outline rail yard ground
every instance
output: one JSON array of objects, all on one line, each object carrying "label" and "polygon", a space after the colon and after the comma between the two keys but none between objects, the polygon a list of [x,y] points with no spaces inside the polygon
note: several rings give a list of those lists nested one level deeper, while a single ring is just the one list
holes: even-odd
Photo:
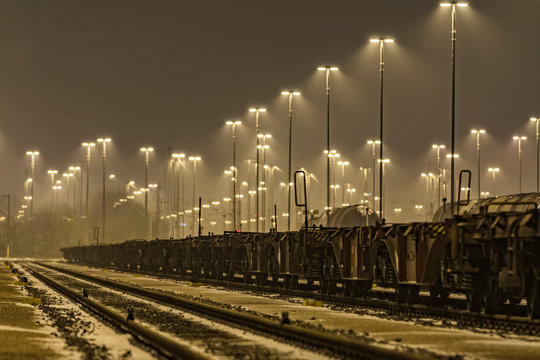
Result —
[{"label": "rail yard ground", "polygon": [[364,311],[307,301],[296,297],[289,297],[269,292],[233,290],[225,287],[215,287],[187,281],[171,280],[143,275],[77,266],[57,262],[53,265],[78,271],[82,271],[89,275],[115,280],[188,298],[277,320],[281,319],[283,313],[287,313],[292,323],[326,332],[334,333],[390,349],[407,350],[432,358],[473,359],[531,359],[540,357],[540,343],[537,337],[526,337],[515,334],[482,329],[477,331],[451,326],[443,321],[426,318],[411,320],[400,320],[382,311]]}]

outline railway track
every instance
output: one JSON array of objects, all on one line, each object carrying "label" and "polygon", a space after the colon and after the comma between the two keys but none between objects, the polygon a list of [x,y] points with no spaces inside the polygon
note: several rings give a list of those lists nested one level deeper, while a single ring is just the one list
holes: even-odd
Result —
[{"label": "railway track", "polygon": [[[437,320],[444,321],[447,326],[454,326],[462,328],[493,330],[508,332],[520,335],[540,336],[540,320],[531,320],[525,316],[519,316],[514,314],[525,313],[523,306],[506,305],[507,314],[489,314],[477,313],[466,311],[465,300],[452,298],[444,304],[438,299],[433,300],[426,296],[422,297],[421,303],[412,305],[397,303],[392,300],[394,294],[390,292],[376,291],[372,292],[375,297],[371,298],[353,298],[341,295],[327,295],[313,291],[314,287],[306,284],[301,284],[300,289],[285,289],[280,282],[274,286],[257,286],[245,283],[240,279],[234,282],[209,279],[196,278],[196,281],[210,285],[225,287],[238,290],[256,292],[276,293],[286,296],[291,296],[315,300],[345,308],[367,309],[383,311],[392,316],[414,320],[428,317]],[[190,276],[166,275],[159,273],[136,271],[138,273],[170,279],[181,280],[193,280]],[[42,264],[52,268],[50,264]]]},{"label": "railway track", "polygon": [[[420,359],[425,357],[416,353],[390,350],[342,336],[338,336],[289,324],[285,322],[278,322],[253,315],[229,310],[216,306],[189,300],[160,291],[151,290],[74,271],[42,263],[37,264],[60,273],[141,298],[192,313],[196,315],[234,327],[308,349],[318,351],[333,357],[353,359]],[[85,306],[100,309],[99,303],[69,289],[47,276],[42,274],[26,265],[30,272],[42,281]],[[161,341],[154,336],[154,340],[150,339],[147,343],[158,342],[154,346],[168,356],[186,358],[204,358],[199,352],[196,357],[181,353],[187,349],[166,348],[165,346],[174,346],[178,344],[161,344]],[[125,317],[117,317],[113,320],[122,328],[126,324],[134,325],[134,321],[126,321]],[[136,336],[144,339],[148,338],[144,333]]]},{"label": "railway track", "polygon": [[207,360],[212,358],[197,351],[195,351],[190,347],[180,343],[161,333],[139,323],[130,318],[129,314],[121,314],[108,307],[104,306],[97,301],[88,297],[86,293],[78,293],[63,285],[59,282],[29,266],[21,265],[25,270],[44,284],[63,296],[80,305],[86,310],[111,325],[119,331],[130,334],[140,342],[146,346],[156,351],[160,354],[168,358],[181,358],[201,360]]}]

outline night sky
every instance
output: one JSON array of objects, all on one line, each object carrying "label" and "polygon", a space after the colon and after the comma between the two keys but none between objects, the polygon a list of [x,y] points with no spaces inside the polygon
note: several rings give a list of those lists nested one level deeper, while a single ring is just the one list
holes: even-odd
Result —
[{"label": "night sky", "polygon": [[[324,64],[339,65],[340,72],[332,74],[332,146],[353,164],[349,180],[360,184],[358,166],[371,166],[371,151],[365,140],[378,137],[378,49],[368,41],[372,35],[392,36],[396,42],[385,47],[385,156],[391,159],[387,176],[387,206],[423,200],[425,185],[419,174],[434,167],[433,143],[450,144],[450,11],[432,0],[336,1],[303,0],[213,1],[0,1],[0,128],[1,192],[22,195],[27,150],[40,150],[35,187],[48,192],[46,172],[49,168],[63,169],[84,157],[80,142],[104,136],[112,137],[110,172],[116,173],[121,181],[143,181],[144,163],[138,147],[148,144],[156,148],[151,160],[152,182],[162,181],[168,148],[202,156],[200,184],[205,196],[220,198],[227,189],[223,172],[231,163],[230,129],[224,125],[226,120],[237,119],[244,123],[238,130],[238,161],[254,156],[255,132],[253,116],[246,110],[254,104],[269,108],[261,121],[262,130],[273,134],[268,162],[286,170],[288,133],[287,100],[279,92],[287,87],[303,92],[294,102],[293,168],[304,166],[324,182],[325,116],[324,77],[315,67]],[[487,168],[496,165],[502,169],[497,193],[517,192],[517,151],[512,135],[527,135],[524,147],[524,191],[535,190],[535,162],[534,128],[528,117],[540,114],[540,0],[477,0],[458,10],[457,29],[457,72],[456,109],[458,168],[475,168],[475,138],[469,133],[472,128],[485,128],[488,135],[482,138],[482,173],[485,190],[491,191]],[[102,164],[95,151],[93,167],[100,170]],[[245,177],[246,161],[240,168],[240,180]]]}]

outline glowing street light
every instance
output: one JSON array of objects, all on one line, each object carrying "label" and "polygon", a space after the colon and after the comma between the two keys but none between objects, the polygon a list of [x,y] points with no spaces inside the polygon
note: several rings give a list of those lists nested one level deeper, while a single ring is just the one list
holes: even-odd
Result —
[{"label": "glowing street light", "polygon": [[[193,191],[192,204],[192,208],[195,208],[196,188],[196,180],[197,166],[197,162],[201,160],[201,156],[189,156],[188,160],[193,162]],[[195,212],[192,212],[192,229],[194,235],[195,233]]]},{"label": "glowing street light", "polygon": [[58,170],[48,170],[48,173],[51,177],[51,205],[55,204],[54,203],[54,191],[52,188],[55,184],[55,177],[57,173],[58,175]]},{"label": "glowing street light", "polygon": [[347,161],[338,161],[338,165],[341,166],[341,170],[342,186],[342,204],[346,203],[345,202],[345,168],[347,165],[348,167],[350,163]]},{"label": "glowing street light", "polygon": [[[455,154],[455,82],[456,36],[456,7],[464,7],[468,6],[468,3],[463,1],[446,1],[439,4],[443,7],[451,7],[451,33],[452,63],[451,78],[452,76],[451,84],[451,154]],[[451,195],[450,200],[451,204],[451,216],[454,216],[455,183],[455,157],[450,157],[451,161]]]},{"label": "glowing street light", "polygon": [[[35,179],[35,157],[39,155],[39,151],[27,151],[26,154],[27,155],[31,157],[31,179]],[[30,184],[30,194],[31,198],[30,203],[30,211],[29,216],[31,220],[33,216],[34,195],[34,182],[33,180]]]},{"label": "glowing street light", "polygon": [[367,144],[372,145],[372,156],[373,160],[372,175],[372,184],[373,204],[373,209],[375,209],[375,201],[374,196],[375,198],[375,187],[376,189],[375,180],[375,176],[376,170],[375,172],[377,162],[376,151],[376,146],[379,145],[380,147],[381,141],[379,140],[369,140],[368,139]]},{"label": "glowing street light", "polygon": [[[379,139],[381,143],[380,145],[379,158],[380,167],[379,168],[379,198],[383,199],[383,150],[384,146],[383,137],[383,96],[384,74],[384,43],[392,43],[395,41],[393,39],[385,38],[379,38],[377,39],[370,39],[370,43],[377,43],[379,46],[379,68],[380,82],[379,86],[380,94],[380,110],[379,108],[380,116],[380,130]],[[383,210],[382,207],[382,200],[379,204],[380,209],[379,210],[382,219]]]},{"label": "glowing street light", "polygon": [[[390,163],[390,159],[380,159],[378,160],[381,170],[381,179],[385,178],[384,177],[386,164]],[[385,218],[383,218],[384,212],[384,204],[385,198],[380,196],[379,197],[379,212],[381,220]],[[385,183],[384,182],[380,181],[380,186],[381,188],[379,192],[381,194],[383,194],[383,189],[385,185]]]},{"label": "glowing street light", "polygon": [[491,167],[487,170],[491,173],[492,173],[493,185],[493,192],[495,195],[496,191],[496,175],[499,171],[500,173],[500,168],[496,167]]},{"label": "glowing street light", "polygon": [[105,230],[106,222],[106,153],[107,143],[111,142],[111,138],[97,138],[97,142],[102,144],[102,157],[103,161],[102,182],[102,240],[100,241],[104,242],[106,241],[105,234],[106,234]]},{"label": "glowing street light", "polygon": [[[259,180],[260,172],[260,162],[259,149],[260,141],[259,143],[260,125],[259,120],[261,112],[266,112],[266,109],[261,107],[252,107],[248,111],[255,113],[256,129],[256,208],[255,215],[258,220],[259,216],[259,195],[258,186],[260,179]],[[259,230],[259,223],[257,220],[256,225],[256,232],[260,231]]]},{"label": "glowing street light", "polygon": [[[300,91],[285,90],[280,93],[283,95],[288,96],[289,130],[289,141],[288,178],[288,182],[291,183],[292,171],[292,129],[293,107],[293,97],[301,95]],[[287,200],[288,206],[288,213],[291,214],[291,190],[289,186],[288,191],[288,196]],[[287,230],[290,231],[290,216],[287,222]]]},{"label": "glowing street light", "polygon": [[225,125],[231,126],[232,130],[232,148],[233,154],[232,152],[233,164],[233,217],[232,224],[233,230],[237,230],[237,223],[236,218],[237,212],[236,208],[237,204],[236,195],[237,185],[236,187],[238,177],[236,163],[236,134],[235,132],[236,126],[243,124],[241,121],[227,121]]},{"label": "glowing street light", "polygon": [[480,180],[481,176],[480,171],[480,135],[486,133],[486,131],[482,129],[473,129],[472,128],[471,133],[476,135],[476,141],[477,159],[477,163],[478,183],[478,198],[480,198],[481,189],[480,186]]},{"label": "glowing street light", "polygon": [[437,144],[435,144],[431,146],[435,151],[436,149],[437,170],[437,193],[438,191],[437,198],[437,206],[440,207],[441,195],[441,178],[442,174],[441,169],[441,164],[440,153],[441,149],[445,149],[445,145]]},{"label": "glowing street light", "polygon": [[[148,191],[145,191],[144,207],[145,207],[145,230],[146,239],[149,240],[151,239],[151,223],[149,214],[148,197]],[[148,189],[149,179],[149,153],[154,151],[153,147],[149,146],[140,147],[140,151],[145,153],[145,189]]]},{"label": "glowing street light", "polygon": [[[319,66],[316,70],[325,72],[326,86],[326,92],[327,114],[327,153],[330,153],[330,73],[333,71],[338,71],[339,69],[335,66],[326,65],[324,66]],[[328,156],[326,160],[327,166],[327,180],[326,178],[327,186],[327,207],[329,210],[331,205],[330,198],[330,159]]]},{"label": "glowing street light", "polygon": [[94,146],[95,148],[95,143],[91,142],[83,142],[81,145],[86,148],[86,203],[85,214],[86,218],[88,218],[89,208],[89,199],[90,179],[90,172],[91,154],[91,150]]},{"label": "glowing street light", "polygon": [[528,138],[525,136],[514,136],[512,140],[517,141],[518,145],[518,152],[519,172],[519,192],[521,195],[522,189],[522,150],[521,146],[522,142]]}]

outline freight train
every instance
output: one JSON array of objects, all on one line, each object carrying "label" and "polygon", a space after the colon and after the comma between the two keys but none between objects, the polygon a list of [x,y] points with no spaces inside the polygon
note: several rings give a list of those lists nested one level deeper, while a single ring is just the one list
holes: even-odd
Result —
[{"label": "freight train", "polygon": [[319,286],[321,294],[342,294],[353,297],[366,296],[373,286],[395,289],[396,302],[413,304],[418,302],[420,289],[427,289],[431,297],[445,299],[451,294],[465,294],[468,309],[474,312],[497,313],[503,303],[517,304],[525,300],[529,318],[540,318],[540,215],[538,209],[540,193],[533,193],[457,202],[453,217],[448,203],[435,213],[434,221],[399,224],[386,224],[375,220],[369,210],[362,206],[356,207],[366,220],[355,226],[337,227],[308,224],[308,219],[300,231],[259,233],[245,232],[229,232],[177,239],[136,240],[113,244],[71,247],[62,249],[67,262],[102,267],[114,267],[128,271],[150,271],[158,273],[187,275],[196,278],[222,279],[232,281],[241,277],[247,283],[253,283],[259,286],[280,283],[287,289],[295,289],[300,281]]}]

